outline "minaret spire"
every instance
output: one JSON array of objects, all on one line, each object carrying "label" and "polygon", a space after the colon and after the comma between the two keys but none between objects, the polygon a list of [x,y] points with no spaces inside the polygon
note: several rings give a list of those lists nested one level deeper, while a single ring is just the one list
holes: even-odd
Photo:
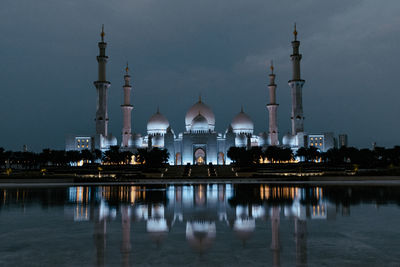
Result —
[{"label": "minaret spire", "polygon": [[[107,44],[104,40],[105,33],[104,32],[104,25],[102,25],[101,40],[98,44],[99,50],[99,55],[97,56],[98,68],[98,80],[94,82],[94,84],[97,90],[97,103],[96,120],[95,118],[96,124],[96,135],[102,135],[104,139],[108,134],[108,123],[107,100],[107,93],[110,83],[106,78],[106,64],[108,60],[108,56],[106,56],[106,50]],[[104,148],[102,142],[101,142],[96,145],[101,149]]]},{"label": "minaret spire", "polygon": [[121,108],[123,113],[123,121],[122,138],[122,142],[121,146],[126,148],[130,146],[131,145],[129,142],[131,138],[132,134],[131,135],[132,130],[131,123],[131,112],[133,108],[133,107],[130,102],[130,95],[132,87],[130,84],[131,75],[130,77],[129,73],[129,69],[128,62],[127,62],[125,70],[126,74],[124,75],[124,79],[125,83],[123,87],[124,93],[124,102],[122,106],[121,104]]},{"label": "minaret spire", "polygon": [[276,104],[276,89],[275,78],[273,61],[271,61],[270,68],[271,72],[269,75],[269,86],[268,84],[269,92],[269,96],[270,102],[267,106],[267,107],[269,114],[269,135],[268,133],[269,139],[269,145],[274,146],[279,145],[278,134],[277,116],[277,112],[278,104]]},{"label": "minaret spire", "polygon": [[101,40],[101,42],[104,42],[104,38],[105,34],[104,29],[104,24],[102,24]]},{"label": "minaret spire", "polygon": [[[294,32],[294,40],[292,43],[293,52],[290,57],[292,62],[292,79],[288,83],[291,88],[292,104],[291,118],[292,124],[292,135],[295,136],[300,132],[304,132],[304,128],[303,123],[304,120],[302,102],[302,90],[305,80],[301,79],[300,62],[303,56],[299,52],[300,43],[297,39],[297,28],[295,23]],[[298,146],[303,146],[303,141],[299,139]]]}]

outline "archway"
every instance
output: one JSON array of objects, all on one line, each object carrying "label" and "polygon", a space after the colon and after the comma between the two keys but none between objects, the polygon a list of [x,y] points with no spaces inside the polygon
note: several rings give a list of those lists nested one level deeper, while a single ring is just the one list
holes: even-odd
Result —
[{"label": "archway", "polygon": [[204,149],[203,148],[199,148],[195,150],[194,155],[194,160],[196,165],[202,165],[206,164],[206,153]]}]

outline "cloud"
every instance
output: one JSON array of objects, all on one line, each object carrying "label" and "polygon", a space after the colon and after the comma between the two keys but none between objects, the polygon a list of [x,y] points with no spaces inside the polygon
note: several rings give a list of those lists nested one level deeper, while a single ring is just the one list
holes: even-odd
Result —
[{"label": "cloud", "polygon": [[322,1],[318,0],[292,1],[239,0],[203,1],[172,0],[66,1],[43,0],[39,1],[22,0],[17,1],[5,0],[0,2],[0,30],[2,37],[0,48],[3,53],[0,75],[3,88],[0,92],[0,114],[7,114],[0,118],[0,123],[4,126],[0,136],[4,142],[0,145],[10,149],[20,149],[24,143],[36,151],[46,147],[63,148],[65,133],[90,133],[94,132],[95,97],[96,91],[92,83],[97,77],[96,57],[100,26],[104,23],[106,27],[107,52],[110,57],[108,65],[108,78],[112,84],[109,91],[110,130],[119,138],[122,122],[120,106],[122,99],[123,68],[127,59],[132,69],[134,88],[133,131],[144,133],[147,121],[158,103],[177,133],[183,130],[185,112],[196,100],[200,92],[216,114],[218,132],[223,132],[242,104],[255,123],[257,133],[267,130],[267,113],[265,105],[268,101],[266,86],[269,60],[274,60],[277,74],[279,107],[278,118],[281,135],[290,129],[290,96],[287,82],[291,75],[290,57],[293,23],[297,22],[303,57],[302,74],[306,82],[304,89],[305,128],[310,132],[332,131],[348,133],[351,145],[368,146],[373,141],[389,146],[396,144],[400,129],[395,122],[400,111],[397,104],[400,93],[396,88],[398,31],[400,19],[396,13],[400,5],[397,0],[389,0],[384,3],[372,0],[361,1]]}]

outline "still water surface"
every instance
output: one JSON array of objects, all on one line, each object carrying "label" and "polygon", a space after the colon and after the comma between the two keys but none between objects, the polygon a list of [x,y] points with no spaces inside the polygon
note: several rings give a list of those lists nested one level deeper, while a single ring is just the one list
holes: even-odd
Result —
[{"label": "still water surface", "polygon": [[196,185],[91,186],[39,187],[0,187],[0,266],[246,266],[400,266],[400,186],[297,186],[258,184],[202,184]]}]

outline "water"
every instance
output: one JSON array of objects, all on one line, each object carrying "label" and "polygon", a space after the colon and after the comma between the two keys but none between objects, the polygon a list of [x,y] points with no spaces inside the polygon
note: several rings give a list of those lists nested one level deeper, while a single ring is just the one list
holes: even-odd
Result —
[{"label": "water", "polygon": [[0,266],[206,266],[400,266],[400,186],[333,186],[246,184],[202,184],[198,185],[90,186],[26,187],[0,187]]}]

